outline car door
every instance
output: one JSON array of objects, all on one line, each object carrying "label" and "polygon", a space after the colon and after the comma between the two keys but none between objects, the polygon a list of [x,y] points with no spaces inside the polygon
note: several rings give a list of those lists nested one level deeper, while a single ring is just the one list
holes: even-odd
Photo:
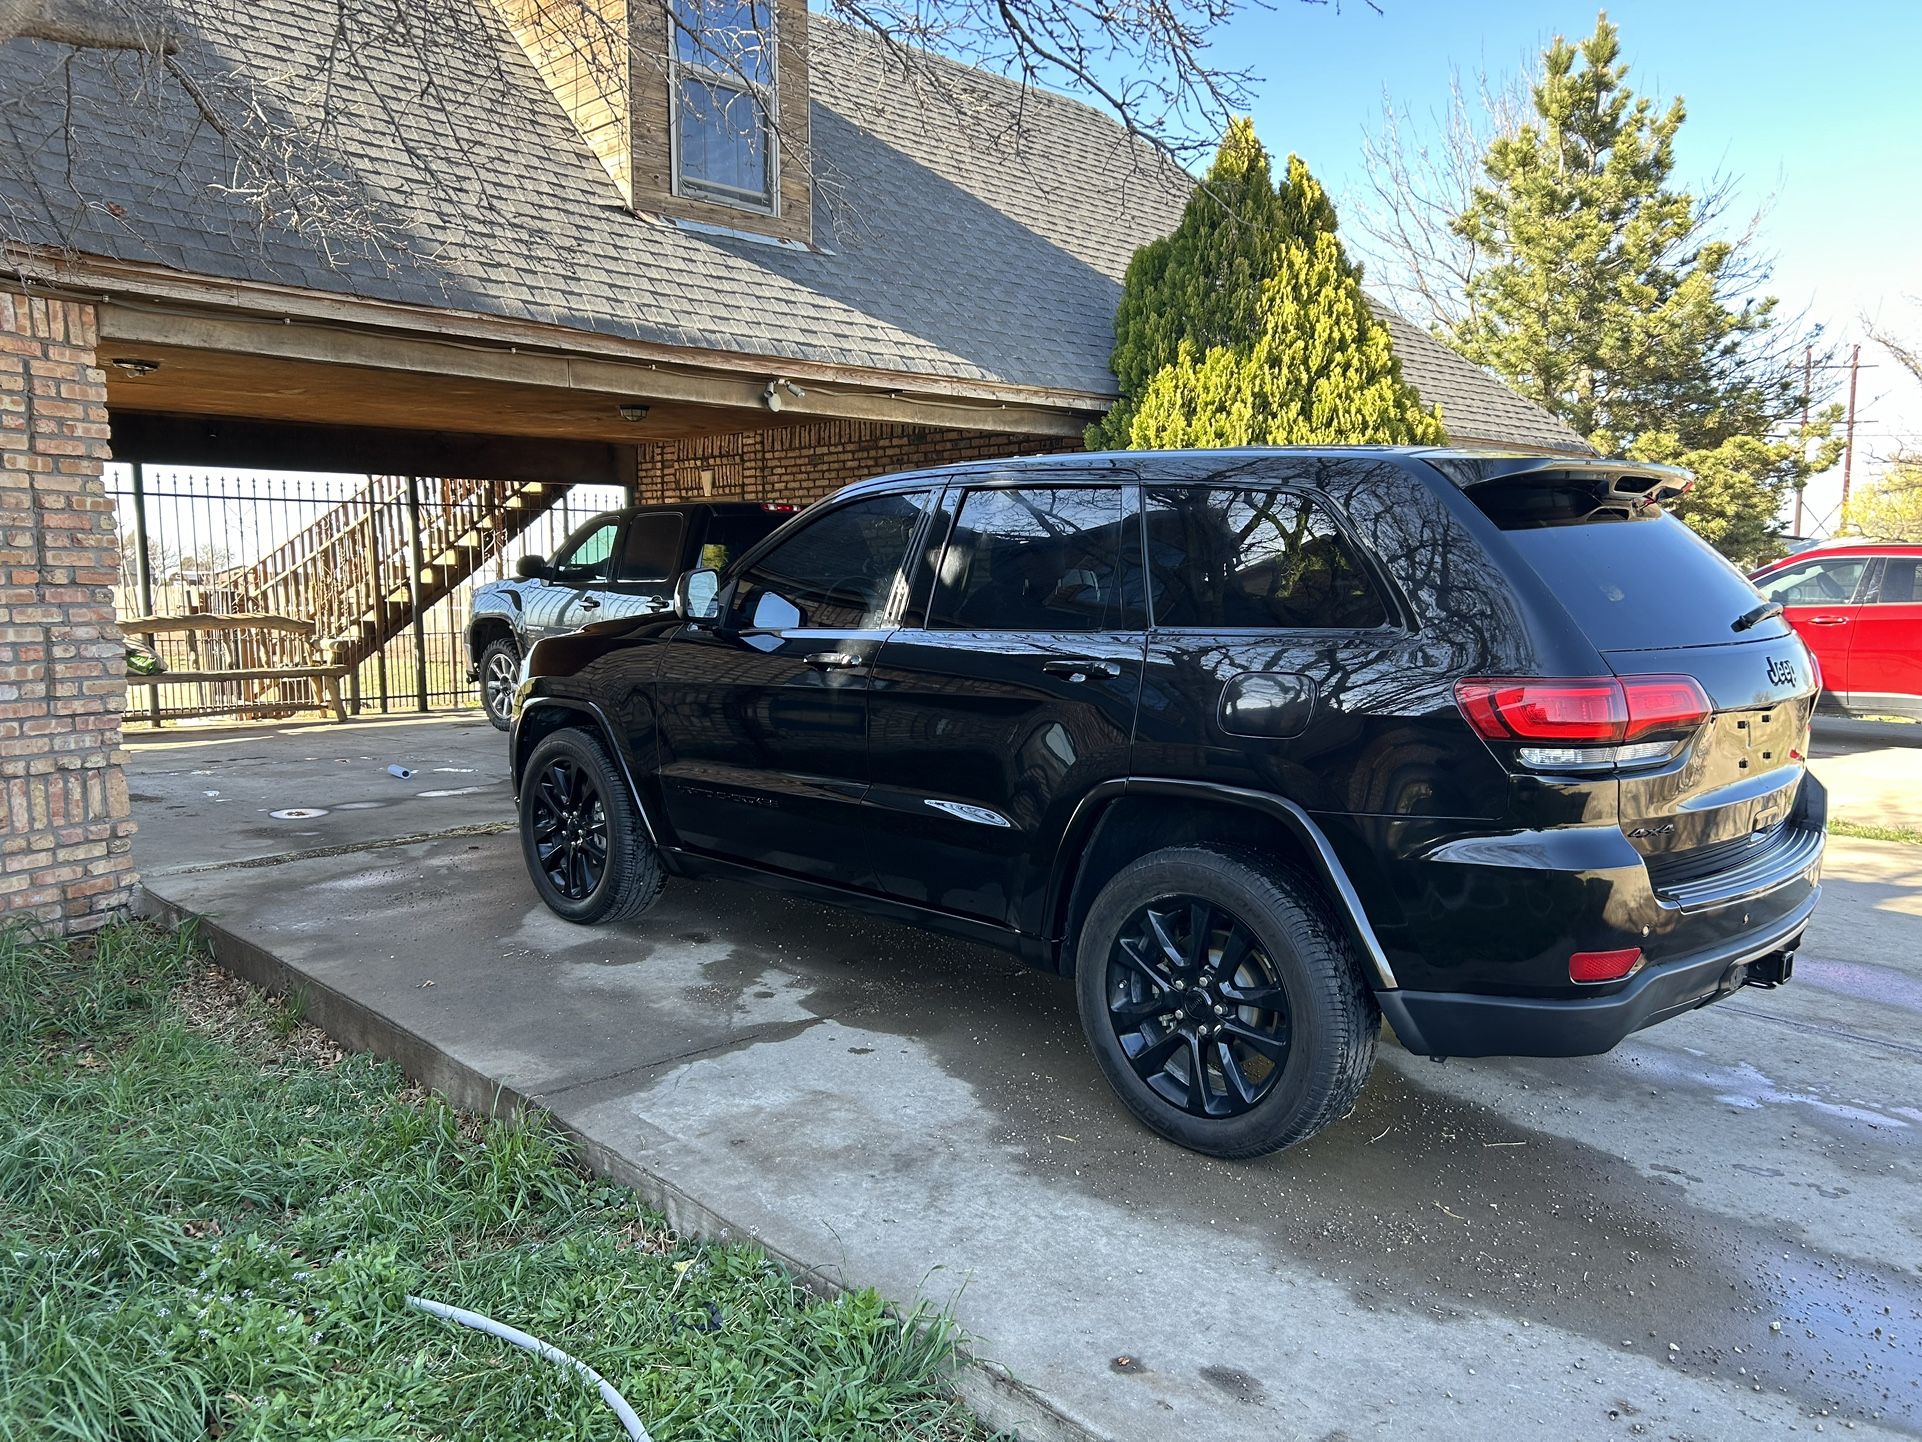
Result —
[{"label": "car door", "polygon": [[[1251,479],[1226,477],[1192,483],[1143,486],[1147,582],[1152,618],[1133,760],[1139,776],[1203,780],[1284,795],[1312,812],[1392,815],[1421,807],[1432,793],[1433,778],[1426,768],[1383,767],[1376,758],[1413,751],[1396,695],[1428,686],[1443,654],[1403,624],[1326,495]],[[1263,468],[1280,479],[1283,461]]]},{"label": "car door", "polygon": [[921,523],[927,491],[856,497],[812,517],[729,576],[721,594],[719,622],[708,628],[686,625],[662,650],[655,683],[655,722],[663,805],[679,843],[690,849],[788,874],[855,888],[872,885],[872,849],[861,809],[867,786],[867,708],[872,663],[905,598],[902,568]]},{"label": "car door", "polygon": [[1142,670],[1145,614],[1141,594],[1139,525],[1133,487],[1108,474],[1083,480],[1051,474],[1045,483],[1006,483],[990,477],[950,490],[934,522],[926,574],[903,622],[882,644],[870,690],[868,799],[881,890],[911,902],[1014,927],[1047,886],[1049,862],[1076,802],[1100,781],[1125,776]]},{"label": "car door", "polygon": [[1850,658],[1853,630],[1860,608],[1856,602],[1869,568],[1869,558],[1863,555],[1815,556],[1786,564],[1755,581],[1763,598],[1781,603],[1786,619],[1818,661],[1825,691],[1844,697],[1854,689]]},{"label": "car door", "polygon": [[595,621],[666,613],[672,607],[673,584],[680,571],[689,521],[687,513],[677,510],[650,510],[631,513],[623,530],[608,581],[581,589],[570,617],[576,627]]},{"label": "car door", "polygon": [[1880,702],[1898,714],[1914,714],[1922,705],[1922,555],[1892,555],[1884,557],[1853,618],[1848,667],[1850,705],[1874,710]]},{"label": "car door", "polygon": [[617,512],[592,518],[569,537],[547,567],[546,576],[523,591],[523,628],[527,642],[576,630],[599,610],[601,603],[595,593],[608,585],[622,519]]}]

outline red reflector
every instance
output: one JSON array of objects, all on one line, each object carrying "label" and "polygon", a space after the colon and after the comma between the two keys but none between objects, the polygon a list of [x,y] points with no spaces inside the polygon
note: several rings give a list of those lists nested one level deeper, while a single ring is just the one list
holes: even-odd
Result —
[{"label": "red reflector", "polygon": [[1479,735],[1492,741],[1618,744],[1655,733],[1687,731],[1710,715],[1710,703],[1699,683],[1689,676],[1638,676],[1626,678],[1475,678],[1458,681],[1455,692],[1462,712]]},{"label": "red reflector", "polygon": [[1579,983],[1592,983],[1618,980],[1631,974],[1641,962],[1642,952],[1638,947],[1616,950],[1572,953],[1569,963],[1570,980]]}]

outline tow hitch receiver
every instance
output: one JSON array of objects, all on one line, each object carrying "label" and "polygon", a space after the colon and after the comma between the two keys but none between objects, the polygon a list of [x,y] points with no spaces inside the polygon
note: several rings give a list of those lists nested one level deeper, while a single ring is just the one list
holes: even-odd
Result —
[{"label": "tow hitch receiver", "polygon": [[1767,989],[1778,987],[1789,981],[1793,973],[1794,955],[1791,950],[1783,950],[1756,959],[1747,964],[1744,984]]}]

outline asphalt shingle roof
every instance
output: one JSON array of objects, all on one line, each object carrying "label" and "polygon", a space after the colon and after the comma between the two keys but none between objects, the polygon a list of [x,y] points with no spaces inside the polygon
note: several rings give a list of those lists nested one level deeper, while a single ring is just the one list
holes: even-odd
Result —
[{"label": "asphalt shingle roof", "polygon": [[[935,84],[907,79],[882,44],[817,17],[812,24],[811,124],[817,183],[813,251],[684,229],[633,215],[489,4],[474,0],[471,25],[446,26],[425,44],[396,26],[366,28],[347,61],[325,62],[338,0],[249,0],[218,34],[187,37],[186,55],[206,72],[240,68],[292,77],[270,99],[311,126],[322,116],[315,89],[301,78],[326,74],[331,85],[320,164],[333,218],[322,226],[305,196],[268,196],[269,224],[233,164],[234,149],[204,123],[175,84],[148,82],[149,99],[129,104],[139,59],[18,42],[0,47],[0,234],[75,251],[220,278],[274,282],[371,299],[449,307],[679,346],[852,365],[923,376],[1111,394],[1112,321],[1125,266],[1139,244],[1173,227],[1190,178],[1148,155],[1109,119],[1082,104],[938,61]],[[1406,375],[1458,436],[1571,449],[1581,444],[1566,428],[1410,324],[1389,317]],[[341,216],[369,218],[359,240]]]}]

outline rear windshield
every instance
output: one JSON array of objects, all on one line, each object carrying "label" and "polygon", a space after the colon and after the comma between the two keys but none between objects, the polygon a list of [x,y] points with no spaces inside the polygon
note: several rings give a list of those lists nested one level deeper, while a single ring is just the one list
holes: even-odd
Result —
[{"label": "rear windshield", "polygon": [[1741,572],[1673,516],[1658,514],[1630,517],[1617,510],[1597,510],[1572,495],[1556,496],[1556,486],[1472,487],[1467,494],[1507,533],[1507,539],[1554,593],[1594,645],[1602,651],[1698,646],[1784,635],[1787,629],[1781,620],[1768,620],[1738,634],[1732,623],[1759,604],[1760,597]]}]

